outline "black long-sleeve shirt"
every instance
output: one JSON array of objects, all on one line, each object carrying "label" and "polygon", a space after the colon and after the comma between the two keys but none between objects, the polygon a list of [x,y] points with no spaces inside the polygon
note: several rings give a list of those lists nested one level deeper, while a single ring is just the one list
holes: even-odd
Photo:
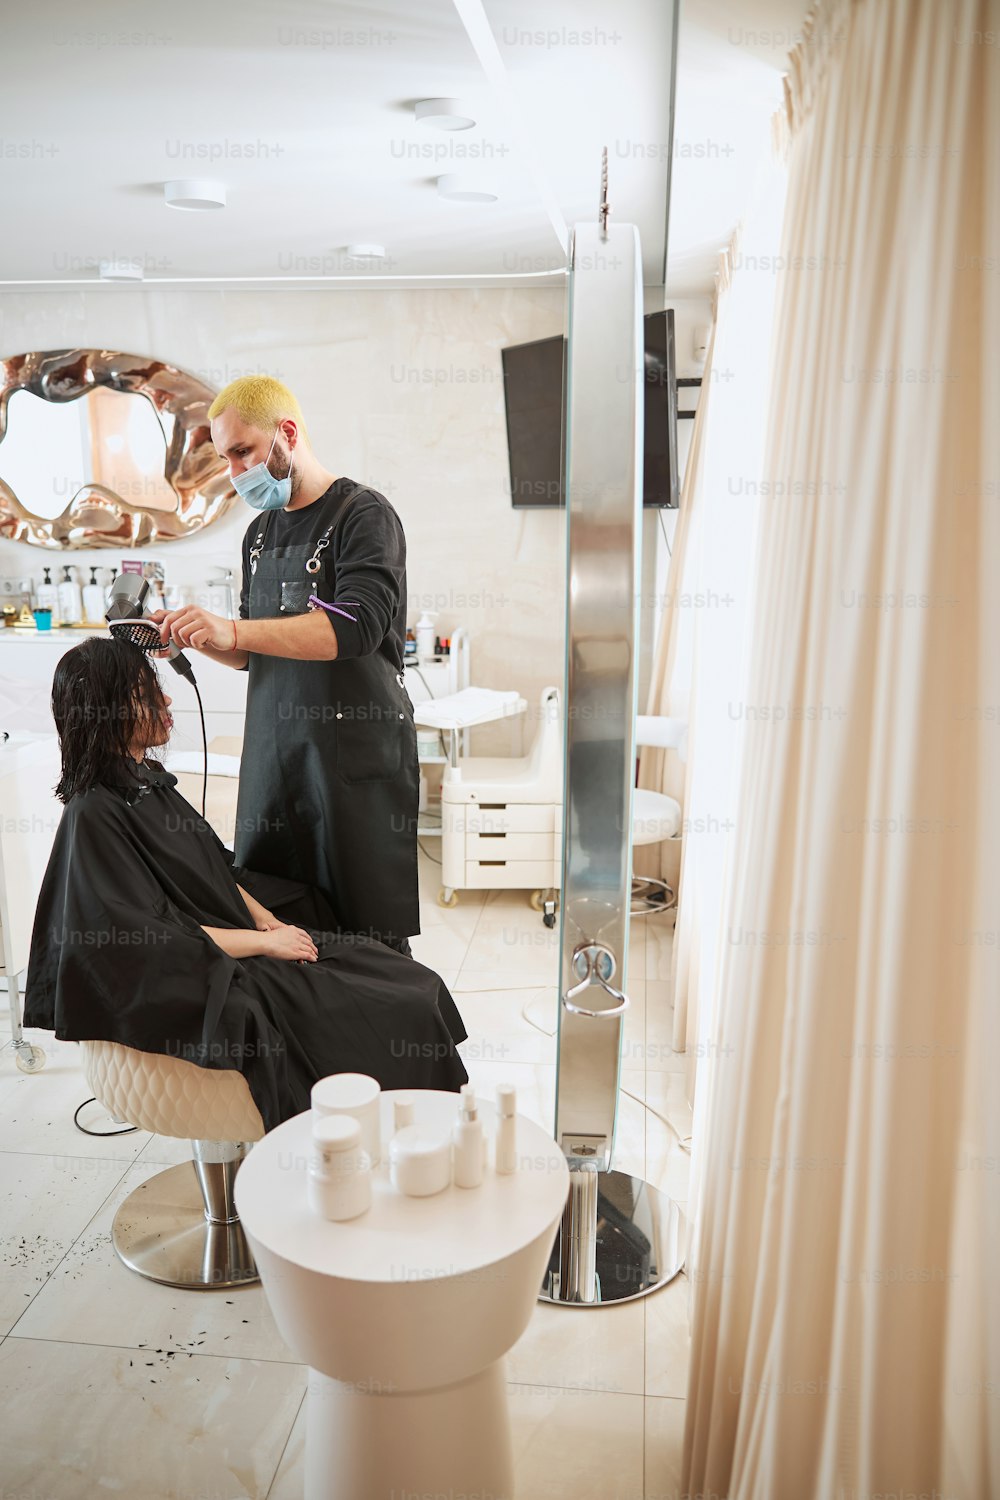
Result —
[{"label": "black long-sleeve shirt", "polygon": [[281,555],[287,547],[313,546],[333,522],[328,545],[320,555],[323,567],[316,575],[301,574],[318,598],[337,607],[338,612],[324,611],[337,637],[339,660],[382,652],[399,672],[403,667],[406,624],[406,543],[402,525],[393,507],[381,493],[367,488],[353,495],[345,506],[344,501],[357,482],[342,475],[318,500],[300,509],[255,516],[242,541],[243,578],[239,616],[249,619],[250,551],[262,526],[267,525],[264,553]]}]

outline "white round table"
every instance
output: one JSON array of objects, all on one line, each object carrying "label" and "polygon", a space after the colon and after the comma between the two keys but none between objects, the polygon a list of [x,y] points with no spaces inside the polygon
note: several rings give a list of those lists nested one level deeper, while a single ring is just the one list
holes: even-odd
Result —
[{"label": "white round table", "polygon": [[[504,1355],[526,1329],[538,1297],[569,1190],[566,1159],[546,1130],[522,1116],[517,1117],[517,1172],[498,1177],[493,1170],[494,1105],[480,1101],[480,1114],[490,1146],[482,1187],[473,1190],[451,1186],[431,1198],[409,1198],[394,1190],[387,1174],[393,1093],[381,1095],[382,1162],[373,1172],[372,1207],[353,1221],[334,1223],[315,1216],[306,1198],[312,1116],[308,1111],[272,1130],[249,1154],[236,1178],[236,1205],[278,1328],[291,1349],[309,1367],[305,1500],[392,1500],[409,1493],[475,1494],[506,1500],[514,1494]],[[450,1129],[458,1113],[458,1094],[420,1090],[415,1097],[415,1122]]]}]

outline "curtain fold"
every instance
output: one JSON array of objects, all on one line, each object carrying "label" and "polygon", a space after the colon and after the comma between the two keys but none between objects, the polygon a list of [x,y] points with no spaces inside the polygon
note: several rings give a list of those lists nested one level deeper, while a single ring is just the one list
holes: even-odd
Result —
[{"label": "curtain fold", "polygon": [[[717,1013],[712,1017],[712,1060],[692,1255],[693,1339],[683,1478],[690,1494],[746,1500],[835,1500],[930,1491],[975,1500],[997,1491],[996,1326],[983,1325],[976,1271],[988,1263],[988,1229],[997,1227],[996,1184],[984,1169],[962,1173],[962,1150],[996,1153],[996,1110],[982,1070],[982,1045],[997,1040],[997,938],[997,747],[986,735],[995,708],[1000,626],[995,587],[998,483],[996,229],[1000,166],[997,108],[1000,0],[835,0],[815,6],[787,77],[788,181],[758,539],[757,580],[738,796],[725,889]],[[962,1370],[973,1390],[955,1389]]]}]

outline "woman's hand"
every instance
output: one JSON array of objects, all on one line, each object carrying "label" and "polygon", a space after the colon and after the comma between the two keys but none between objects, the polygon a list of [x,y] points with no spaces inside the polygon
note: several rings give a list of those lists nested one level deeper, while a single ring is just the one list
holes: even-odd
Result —
[{"label": "woman's hand", "polygon": [[279,924],[261,934],[260,951],[263,955],[290,961],[317,961],[318,951],[314,942],[307,932],[300,928],[284,924]]},{"label": "woman's hand", "polygon": [[237,885],[237,887],[257,930],[261,932],[272,930],[285,924],[259,902],[254,899],[242,886]]}]

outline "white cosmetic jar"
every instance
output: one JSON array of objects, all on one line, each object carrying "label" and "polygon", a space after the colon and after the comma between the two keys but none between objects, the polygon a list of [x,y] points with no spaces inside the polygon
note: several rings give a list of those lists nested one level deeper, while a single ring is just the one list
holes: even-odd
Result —
[{"label": "white cosmetic jar", "polygon": [[371,1205],[372,1194],[369,1157],[362,1147],[361,1127],[357,1120],[345,1115],[329,1115],[313,1120],[312,1146],[308,1172],[308,1197],[313,1211],[327,1219],[335,1221],[352,1219],[366,1211]]},{"label": "white cosmetic jar", "polygon": [[397,1132],[391,1140],[389,1148],[390,1178],[394,1187],[403,1194],[417,1197],[430,1196],[444,1190],[451,1183],[451,1143],[449,1134],[420,1125],[409,1125]]},{"label": "white cosmetic jar", "polygon": [[357,1120],[361,1128],[362,1146],[368,1155],[372,1166],[377,1166],[381,1160],[379,1111],[380,1087],[375,1078],[355,1073],[341,1073],[327,1076],[314,1084],[311,1091],[311,1103],[314,1117],[319,1118],[336,1114],[347,1115]]}]

